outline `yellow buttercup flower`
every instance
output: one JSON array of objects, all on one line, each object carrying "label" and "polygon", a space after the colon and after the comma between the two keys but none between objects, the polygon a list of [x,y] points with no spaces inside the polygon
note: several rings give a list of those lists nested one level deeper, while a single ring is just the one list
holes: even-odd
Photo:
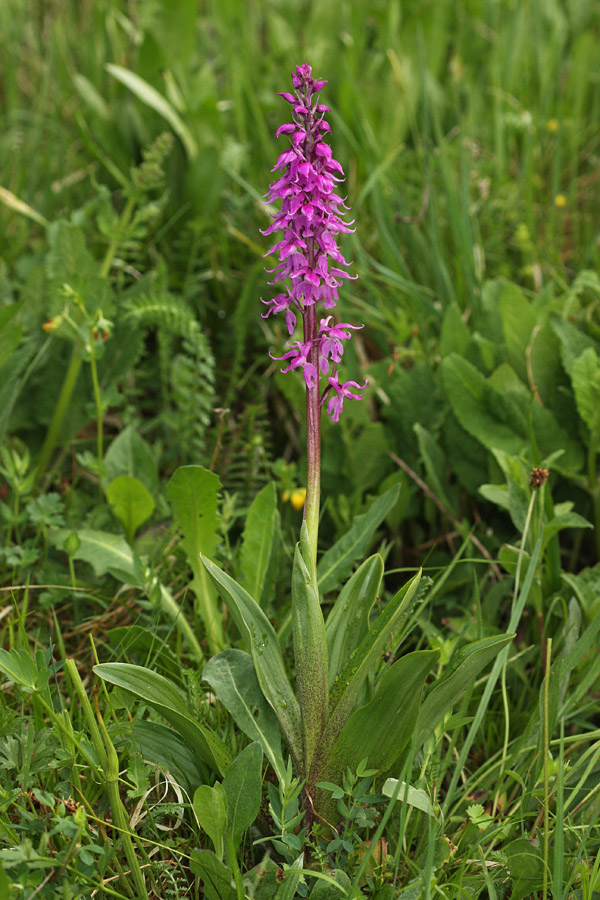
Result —
[{"label": "yellow buttercup flower", "polygon": [[303,509],[305,501],[306,493],[306,489],[304,488],[293,490],[290,496],[290,501],[294,509],[299,510]]},{"label": "yellow buttercup flower", "polygon": [[547,127],[548,132],[552,133],[556,132],[559,128],[559,121],[555,118],[551,118],[553,119],[548,120],[546,127]]},{"label": "yellow buttercup flower", "polygon": [[556,208],[564,208],[567,204],[567,199],[565,195],[561,193],[556,195],[554,201]]}]

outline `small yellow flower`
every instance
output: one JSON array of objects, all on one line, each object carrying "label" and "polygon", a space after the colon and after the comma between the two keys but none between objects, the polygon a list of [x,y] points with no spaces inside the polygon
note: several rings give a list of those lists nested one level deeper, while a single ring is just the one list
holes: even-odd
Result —
[{"label": "small yellow flower", "polygon": [[56,331],[59,327],[63,319],[62,315],[57,315],[52,319],[42,324],[42,329],[47,333],[52,333]]},{"label": "small yellow flower", "polygon": [[551,133],[555,133],[559,128],[559,121],[555,118],[551,118],[553,119],[548,120],[546,127],[547,127],[547,131]]},{"label": "small yellow flower", "polygon": [[567,199],[565,195],[561,193],[556,195],[554,201],[556,208],[564,208],[567,204]]},{"label": "small yellow flower", "polygon": [[290,501],[294,509],[301,510],[304,506],[306,494],[306,489],[304,488],[293,490],[290,496]]}]

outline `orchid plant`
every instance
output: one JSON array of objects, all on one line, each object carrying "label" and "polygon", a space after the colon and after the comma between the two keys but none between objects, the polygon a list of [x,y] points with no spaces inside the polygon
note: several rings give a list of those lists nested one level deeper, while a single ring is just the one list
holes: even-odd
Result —
[{"label": "orchid plant", "polygon": [[[210,560],[203,560],[249,649],[259,687],[279,722],[298,775],[304,780],[305,823],[336,816],[335,806],[321,783],[340,782],[348,767],[355,772],[364,759],[369,767],[385,772],[405,754],[414,739],[423,744],[465,686],[508,639],[504,635],[470,645],[458,667],[423,698],[425,683],[437,660],[437,651],[425,650],[409,653],[381,673],[374,693],[367,690],[367,675],[378,670],[384,647],[398,635],[401,624],[418,593],[421,579],[420,571],[393,597],[371,627],[371,610],[380,591],[384,562],[378,553],[364,562],[341,590],[325,621],[316,564],[320,497],[321,419],[323,405],[334,422],[339,421],[345,399],[360,400],[368,382],[343,381],[339,370],[345,343],[361,325],[335,322],[331,314],[320,317],[319,304],[326,313],[335,308],[342,280],[351,278],[349,264],[338,248],[336,237],[354,230],[344,215],[348,208],[336,190],[345,175],[325,139],[331,129],[325,117],[329,109],[318,96],[328,82],[313,78],[311,67],[303,62],[292,75],[293,92],[280,94],[292,107],[292,121],[279,126],[275,135],[288,137],[289,145],[279,156],[272,171],[282,171],[267,193],[268,203],[282,202],[265,234],[284,233],[266,255],[279,254],[271,283],[284,288],[267,305],[264,317],[283,313],[290,338],[294,336],[299,316],[302,321],[302,339],[290,340],[288,352],[272,358],[285,362],[283,373],[301,368],[306,388],[307,447],[307,492],[300,541],[296,548],[292,577],[292,615],[296,681],[295,693],[286,674],[276,633],[255,600]],[[212,677],[211,684],[219,697],[219,682]],[[212,675],[217,657],[207,667]],[[274,751],[262,744],[268,758]],[[254,728],[247,733],[257,739]]]},{"label": "orchid plant", "polygon": [[[285,362],[284,373],[301,368],[306,388],[307,438],[307,491],[300,540],[296,546],[291,585],[295,691],[288,677],[277,633],[256,599],[205,555],[200,558],[236,625],[248,652],[232,647],[210,658],[202,674],[241,730],[262,748],[281,785],[299,778],[303,785],[305,836],[316,818],[334,825],[338,814],[328,786],[341,783],[348,769],[356,773],[361,766],[385,773],[400,765],[410,751],[428,740],[462,691],[472,682],[479,672],[513,637],[501,634],[464,646],[453,669],[426,689],[426,683],[439,658],[437,649],[408,652],[394,663],[382,662],[388,645],[399,646],[407,631],[403,627],[409,610],[423,593],[420,571],[396,593],[373,620],[372,611],[377,597],[382,596],[383,558],[377,553],[361,564],[332,601],[325,620],[322,594],[340,585],[317,571],[317,554],[320,492],[321,420],[323,406],[334,422],[339,420],[345,400],[360,400],[367,384],[341,380],[340,369],[345,342],[360,325],[334,322],[333,313],[342,281],[352,277],[335,239],[353,228],[344,217],[347,207],[335,190],[344,173],[325,138],[331,133],[319,95],[327,82],[313,78],[310,65],[302,63],[292,76],[293,93],[280,94],[292,106],[292,119],[276,131],[290,141],[273,168],[282,174],[269,189],[268,202],[280,200],[282,205],[264,234],[284,233],[268,253],[279,255],[271,283],[282,289],[267,305],[266,317],[283,312],[290,339],[302,319],[302,337],[290,341],[290,349],[274,359]],[[211,768],[227,786],[232,757],[228,748],[206,724],[195,721],[173,684],[150,670],[121,663],[97,665],[96,674],[142,697],[164,715],[194,751],[202,766]],[[239,837],[234,820],[229,821],[221,791],[206,797],[219,806],[223,823]],[[280,732],[287,743],[290,759],[286,765],[281,751]]]}]

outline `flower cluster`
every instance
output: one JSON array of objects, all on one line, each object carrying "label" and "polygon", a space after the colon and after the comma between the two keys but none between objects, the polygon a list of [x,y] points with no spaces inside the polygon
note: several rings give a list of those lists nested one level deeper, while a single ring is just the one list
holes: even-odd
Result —
[{"label": "flower cluster", "polygon": [[335,308],[342,279],[354,278],[344,269],[350,266],[338,249],[336,235],[354,230],[344,219],[345,202],[335,192],[336,183],[343,181],[343,168],[333,157],[331,149],[322,138],[331,130],[324,114],[330,110],[315,97],[327,82],[313,79],[310,66],[305,63],[297,67],[292,77],[294,92],[280,94],[292,107],[292,122],[279,126],[276,136],[287,135],[291,144],[279,157],[272,171],[282,170],[281,176],[269,187],[268,202],[281,200],[282,204],[271,225],[262,233],[267,235],[283,231],[283,237],[265,255],[278,253],[279,261],[276,267],[267,271],[273,274],[272,285],[287,281],[283,291],[270,301],[262,301],[269,307],[262,317],[284,312],[289,335],[294,335],[298,312],[302,317],[304,329],[303,340],[288,342],[291,349],[282,356],[273,358],[287,361],[283,373],[301,367],[308,390],[320,390],[320,377],[327,378],[320,402],[327,403],[327,410],[334,421],[338,421],[345,398],[362,399],[356,392],[367,387],[352,381],[340,383],[336,370],[343,353],[343,341],[351,337],[351,330],[364,327],[334,322],[331,315],[321,318],[318,328],[316,310],[318,302],[326,311]]}]

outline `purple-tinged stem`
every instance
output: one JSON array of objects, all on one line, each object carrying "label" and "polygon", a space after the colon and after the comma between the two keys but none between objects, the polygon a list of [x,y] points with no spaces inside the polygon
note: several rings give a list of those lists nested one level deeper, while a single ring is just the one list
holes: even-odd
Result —
[{"label": "purple-tinged stem", "polygon": [[[316,563],[317,553],[320,500],[321,442],[321,408],[319,382],[317,378],[312,386],[306,388],[307,436],[307,489],[304,516],[306,523],[314,562]],[[304,340],[311,343],[308,360],[319,372],[319,344],[317,338],[317,315],[316,304],[307,308],[303,316],[304,332]]]}]

